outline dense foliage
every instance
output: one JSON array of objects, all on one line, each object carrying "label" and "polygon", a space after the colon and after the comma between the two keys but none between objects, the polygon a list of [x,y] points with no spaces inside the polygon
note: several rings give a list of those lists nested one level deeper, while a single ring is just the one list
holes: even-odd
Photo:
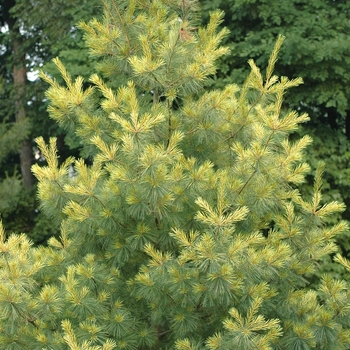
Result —
[{"label": "dense foliage", "polygon": [[[207,22],[210,10],[221,8],[225,13],[222,25],[231,29],[224,41],[231,49],[231,54],[219,59],[217,66],[218,70],[211,82],[211,86],[220,87],[230,83],[242,83],[249,72],[248,59],[253,58],[259,66],[265,67],[278,34],[284,34],[286,39],[279,56],[279,64],[276,71],[278,75],[292,77],[301,76],[305,82],[300,87],[289,91],[284,106],[309,113],[311,120],[297,131],[299,138],[308,133],[313,137],[313,148],[308,150],[307,159],[314,171],[320,160],[328,160],[324,175],[325,198],[330,201],[338,200],[350,205],[348,173],[347,165],[349,161],[350,149],[347,123],[349,77],[349,3],[345,1],[319,1],[303,2],[292,0],[284,1],[281,7],[280,1],[237,1],[203,0],[200,3],[203,16],[203,23]],[[1,147],[0,179],[5,180],[0,186],[0,206],[1,216],[7,227],[18,232],[27,232],[35,242],[43,242],[56,231],[49,224],[46,217],[39,211],[34,197],[35,187],[25,191],[21,183],[23,178],[21,162],[28,175],[31,163],[38,161],[32,156],[37,156],[34,139],[41,134],[47,141],[50,135],[58,137],[57,145],[60,151],[60,161],[64,161],[70,154],[79,155],[80,142],[74,135],[52,123],[46,112],[43,92],[46,88],[40,80],[26,82],[26,92],[21,99],[25,107],[26,123],[16,123],[13,97],[13,66],[16,58],[13,53],[14,37],[21,41],[21,55],[25,54],[26,71],[34,71],[42,66],[49,75],[61,80],[50,61],[52,57],[59,56],[73,75],[80,75],[87,79],[94,70],[95,62],[93,58],[86,60],[87,52],[76,24],[95,15],[99,16],[103,5],[98,1],[69,1],[25,0],[9,1],[1,0],[0,5],[0,21],[3,29],[0,34],[0,44],[1,78],[4,82],[0,101],[1,139],[5,148]],[[29,156],[29,161],[20,160],[18,151],[24,139],[33,151]],[[309,175],[303,187],[303,193],[311,193],[313,178]],[[344,252],[349,251],[348,238],[343,237],[340,242]],[[333,218],[350,219],[349,210]],[[10,31],[8,24],[10,20],[14,21]],[[19,27],[23,28],[20,33],[16,32]]]},{"label": "dense foliage", "polygon": [[[311,134],[313,139],[313,146],[307,157],[314,170],[319,160],[328,160],[324,176],[327,200],[342,200],[350,207],[350,194],[348,170],[350,147],[350,47],[349,43],[350,23],[350,1],[316,0],[310,1],[288,0],[282,1],[238,0],[232,1],[212,0],[202,2],[202,12],[205,17],[209,11],[218,8],[225,11],[224,25],[231,30],[226,40],[231,49],[231,54],[221,60],[214,84],[218,87],[231,82],[243,82],[250,69],[246,63],[248,59],[254,59],[259,66],[265,66],[270,51],[265,48],[273,46],[277,35],[282,34],[286,39],[279,56],[279,63],[276,71],[278,75],[290,77],[301,76],[305,83],[298,88],[288,92],[288,98],[284,103],[287,108],[293,108],[309,114],[311,120],[298,131],[298,135]],[[305,190],[311,192],[312,180],[310,177]],[[350,220],[350,212],[348,209],[343,215],[344,219]],[[350,251],[344,240],[342,244],[344,250]]]},{"label": "dense foliage", "polygon": [[[248,59],[254,59],[259,66],[264,67],[268,60],[269,48],[273,47],[277,34],[285,35],[286,39],[279,55],[279,63],[275,70],[278,75],[290,77],[301,76],[304,82],[299,88],[290,90],[282,108],[292,108],[309,114],[311,120],[299,128],[292,137],[296,139],[307,134],[312,136],[313,144],[308,150],[306,158],[313,172],[320,161],[326,161],[327,165],[323,176],[324,182],[324,196],[327,201],[337,200],[345,203],[347,207],[345,211],[333,217],[334,222],[340,219],[350,220],[350,185],[349,178],[350,142],[350,106],[349,102],[350,70],[350,17],[350,1],[319,0],[307,1],[290,0],[282,1],[239,0],[231,1],[215,0],[207,1],[201,1],[204,19],[210,11],[217,8],[224,10],[225,16],[222,24],[231,30],[224,42],[231,48],[231,54],[221,59],[218,65],[218,71],[213,80],[213,86],[221,87],[228,83],[242,83],[249,71]],[[331,271],[333,275],[348,278],[346,273],[327,259],[323,267],[325,271]],[[344,254],[350,257],[349,233],[340,236],[337,240]],[[313,178],[310,172],[301,188],[303,193],[312,194]]]},{"label": "dense foliage", "polygon": [[[40,76],[51,85],[47,93],[50,116],[79,139],[90,164],[81,159],[59,162],[55,137],[47,145],[42,137],[36,139],[38,146],[47,163],[46,167],[34,166],[42,208],[61,228],[60,239],[50,238],[48,247],[33,247],[25,235],[7,235],[0,229],[0,349],[209,349],[294,349],[347,349],[350,345],[349,284],[324,275],[315,290],[307,285],[320,270],[319,261],[337,250],[334,237],[348,229],[343,221],[328,226],[329,217],[344,210],[344,206],[334,201],[323,205],[321,193],[323,164],[319,165],[315,176],[313,196],[304,199],[297,190],[310,167],[303,161],[303,153],[312,140],[307,135],[292,143],[288,136],[309,118],[304,114],[282,110],[283,96],[288,89],[299,85],[303,80],[274,76],[273,72],[283,38],[279,36],[263,77],[253,60],[249,61],[251,72],[242,86],[229,84],[222,89],[205,91],[204,86],[216,71],[216,60],[229,52],[219,44],[228,31],[218,30],[223,14],[218,11],[213,12],[207,25],[200,28],[196,1],[182,0],[104,1],[104,19],[81,23],[91,53],[99,62],[98,71],[85,84],[82,77],[72,78],[60,60],[54,60],[64,80],[63,85],[44,73]],[[335,259],[350,270],[350,263],[338,254]]]}]

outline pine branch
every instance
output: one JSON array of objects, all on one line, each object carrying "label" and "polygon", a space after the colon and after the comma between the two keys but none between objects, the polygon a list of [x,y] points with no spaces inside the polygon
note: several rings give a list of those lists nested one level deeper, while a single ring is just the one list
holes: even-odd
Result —
[{"label": "pine branch", "polygon": [[[132,52],[130,39],[126,27],[125,23],[121,14],[114,1],[114,0],[111,1],[111,2],[116,13],[122,26],[124,34],[128,44],[129,52],[130,53]],[[100,0],[103,2],[105,10],[108,12],[109,12],[108,6],[106,2],[106,0]],[[118,26],[118,25],[115,21],[115,25]],[[115,17],[111,16],[112,19],[115,19],[113,18]]]}]

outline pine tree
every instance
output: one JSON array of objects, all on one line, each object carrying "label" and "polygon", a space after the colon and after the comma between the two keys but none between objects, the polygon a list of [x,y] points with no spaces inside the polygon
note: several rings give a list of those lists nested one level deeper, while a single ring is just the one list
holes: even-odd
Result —
[{"label": "pine tree", "polygon": [[[40,137],[36,141],[48,165],[44,167],[34,166],[33,171],[39,182],[38,193],[43,208],[61,227],[61,239],[51,238],[48,247],[34,247],[24,234],[6,236],[4,230],[0,229],[0,309],[0,349],[174,349],[178,350],[213,349],[347,349],[350,345],[349,285],[325,275],[316,290],[308,286],[308,282],[319,269],[319,263],[324,256],[338,252],[333,239],[348,228],[342,221],[331,227],[327,222],[329,216],[344,209],[344,205],[334,202],[323,204],[321,195],[323,163],[316,172],[313,198],[304,199],[297,189],[309,168],[303,161],[303,153],[312,140],[306,136],[296,142],[289,141],[287,136],[309,117],[292,112],[282,113],[281,108],[286,90],[301,83],[301,79],[278,78],[272,73],[283,38],[278,38],[264,76],[253,61],[249,61],[251,72],[243,86],[229,85],[222,90],[205,91],[206,84],[215,71],[215,60],[229,52],[219,44],[227,32],[217,30],[223,15],[217,11],[212,13],[207,27],[198,27],[197,2],[188,0],[103,1],[105,11],[104,20],[80,24],[91,52],[100,62],[97,72],[85,83],[80,76],[73,80],[59,60],[54,60],[66,84],[62,86],[45,74],[40,75],[51,85],[47,93],[51,116],[62,126],[76,133],[88,161],[71,158],[59,165],[55,138],[47,144]],[[335,260],[350,270],[350,263],[338,254]]]}]

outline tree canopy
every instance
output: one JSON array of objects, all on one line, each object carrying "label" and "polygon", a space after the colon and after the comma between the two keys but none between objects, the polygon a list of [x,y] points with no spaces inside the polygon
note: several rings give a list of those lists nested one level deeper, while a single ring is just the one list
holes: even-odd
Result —
[{"label": "tree canopy", "polygon": [[[206,25],[199,26],[197,1],[145,0],[136,2],[105,0],[103,18],[81,23],[90,52],[99,63],[86,84],[81,76],[73,77],[59,59],[53,60],[63,78],[59,81],[46,73],[40,75],[50,86],[46,94],[50,102],[49,113],[64,129],[74,130],[75,136],[80,139],[89,162],[71,157],[60,164],[55,137],[47,143],[41,136],[35,140],[47,163],[45,167],[34,165],[32,169],[37,179],[42,209],[61,227],[59,238],[52,237],[47,247],[32,247],[26,235],[7,235],[0,226],[0,349],[98,349],[253,350],[347,349],[350,345],[349,284],[324,274],[315,287],[308,284],[319,271],[323,258],[338,252],[334,237],[348,230],[346,222],[329,223],[333,215],[344,210],[344,205],[334,201],[323,203],[321,191],[324,164],[319,164],[315,175],[312,197],[305,198],[298,189],[310,168],[303,158],[311,140],[308,135],[293,141],[289,135],[308,119],[307,114],[282,108],[286,90],[298,88],[303,79],[279,77],[273,72],[284,37],[278,37],[263,75],[254,61],[249,61],[251,70],[243,85],[229,84],[221,89],[203,89],[216,72],[216,61],[229,51],[221,44],[228,31],[218,28],[224,13],[215,10]],[[350,262],[338,253],[334,260],[350,271]],[[72,163],[76,171],[72,174],[69,169]]]}]

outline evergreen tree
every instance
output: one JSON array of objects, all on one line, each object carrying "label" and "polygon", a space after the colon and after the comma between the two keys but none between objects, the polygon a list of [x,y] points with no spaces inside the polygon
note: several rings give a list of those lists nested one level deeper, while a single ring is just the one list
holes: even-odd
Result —
[{"label": "evergreen tree", "polygon": [[[296,131],[295,139],[309,133],[313,140],[313,147],[308,150],[307,161],[314,172],[319,161],[327,160],[327,166],[324,173],[323,180],[326,201],[338,200],[345,203],[348,209],[332,217],[335,223],[338,219],[350,220],[350,170],[348,165],[350,161],[350,57],[349,49],[350,17],[350,2],[345,0],[314,0],[310,1],[288,0],[281,1],[239,0],[201,0],[203,17],[208,18],[210,10],[220,8],[226,13],[222,25],[227,26],[231,33],[223,41],[232,48],[231,55],[225,57],[219,61],[217,73],[212,86],[221,87],[230,82],[243,82],[250,69],[246,63],[247,59],[254,59],[257,65],[264,67],[268,61],[268,55],[274,44],[276,35],[281,34],[287,36],[279,55],[279,63],[274,74],[292,77],[299,76],[303,78],[304,84],[290,91],[284,103],[286,108],[292,108],[309,114],[311,120]],[[337,240],[344,254],[350,258],[350,238],[347,234],[339,236]],[[323,268],[346,279],[348,274],[342,272],[337,265],[330,262]],[[302,186],[305,193],[312,193],[313,181],[312,176],[307,176],[306,181]]]},{"label": "evergreen tree", "polygon": [[[39,182],[38,193],[43,208],[61,227],[61,239],[51,238],[48,247],[33,248],[26,235],[10,235],[7,239],[2,227],[0,231],[0,309],[0,349],[208,349],[347,349],[350,345],[349,284],[324,275],[316,289],[308,288],[308,282],[319,269],[319,260],[336,251],[335,236],[348,228],[342,221],[332,226],[327,223],[328,216],[345,209],[337,202],[323,204],[321,195],[323,163],[318,168],[314,183],[314,195],[307,201],[297,190],[309,168],[303,161],[303,152],[312,140],[306,136],[295,142],[288,141],[288,135],[309,118],[293,111],[281,112],[281,105],[286,90],[301,83],[301,79],[279,78],[272,74],[283,38],[279,37],[270,58],[264,78],[254,62],[250,60],[251,72],[243,86],[229,85],[222,90],[204,91],[204,86],[215,72],[215,61],[229,51],[219,44],[228,31],[217,29],[224,14],[214,11],[206,27],[198,27],[197,2],[190,0],[103,1],[105,9],[104,20],[81,24],[92,54],[99,59],[99,75],[93,74],[85,88],[82,77],[73,80],[59,59],[55,62],[65,82],[64,87],[47,75],[41,75],[51,86],[47,93],[50,115],[63,127],[73,131],[80,140],[91,165],[71,158],[59,165],[55,138],[46,145],[42,137],[37,139],[38,146],[47,161],[47,167],[34,166],[33,171]],[[350,263],[338,254],[336,260],[350,270]],[[72,175],[69,169],[73,162],[75,171]]]},{"label": "evergreen tree", "polygon": [[[311,133],[315,146],[307,159],[313,168],[320,159],[332,159],[325,173],[326,186],[330,189],[327,194],[327,198],[339,198],[349,206],[350,202],[348,181],[343,180],[348,177],[347,165],[349,161],[350,137],[350,105],[349,100],[350,64],[349,45],[350,1],[317,0],[302,2],[297,0],[275,1],[239,0],[235,1],[213,0],[202,0],[203,17],[207,17],[210,10],[219,8],[225,11],[224,25],[231,29],[226,41],[233,53],[220,61],[214,85],[218,87],[230,82],[243,82],[250,68],[244,63],[249,59],[254,59],[258,65],[264,65],[268,60],[269,51],[266,47],[273,47],[276,35],[281,34],[287,36],[281,51],[277,73],[288,77],[301,76],[305,82],[300,88],[292,90],[285,104],[299,110],[307,112],[312,120],[303,127],[303,133]],[[349,211],[344,218],[350,219]]]}]

